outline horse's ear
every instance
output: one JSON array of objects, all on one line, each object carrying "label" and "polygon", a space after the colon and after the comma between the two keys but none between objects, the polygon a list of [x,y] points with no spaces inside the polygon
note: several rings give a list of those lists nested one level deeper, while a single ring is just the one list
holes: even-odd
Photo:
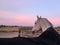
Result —
[{"label": "horse's ear", "polygon": [[37,19],[39,19],[39,16],[37,16]]}]

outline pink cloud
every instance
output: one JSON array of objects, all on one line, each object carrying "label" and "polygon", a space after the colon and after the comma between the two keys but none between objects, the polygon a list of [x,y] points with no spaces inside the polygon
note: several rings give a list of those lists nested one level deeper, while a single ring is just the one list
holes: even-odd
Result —
[{"label": "pink cloud", "polygon": [[24,25],[33,25],[34,20],[33,17],[29,16],[23,16],[15,17],[15,16],[10,19],[12,20],[6,20],[8,21],[4,20],[0,21],[0,24],[13,24]]},{"label": "pink cloud", "polygon": [[12,19],[13,22],[18,23],[24,25],[22,24],[27,25],[33,25],[34,21],[34,17],[30,16],[14,16]]}]

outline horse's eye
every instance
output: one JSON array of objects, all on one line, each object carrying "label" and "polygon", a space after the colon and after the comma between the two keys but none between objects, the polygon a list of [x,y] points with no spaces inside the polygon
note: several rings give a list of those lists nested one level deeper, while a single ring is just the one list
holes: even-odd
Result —
[{"label": "horse's eye", "polygon": [[35,23],[36,25],[36,22]]}]

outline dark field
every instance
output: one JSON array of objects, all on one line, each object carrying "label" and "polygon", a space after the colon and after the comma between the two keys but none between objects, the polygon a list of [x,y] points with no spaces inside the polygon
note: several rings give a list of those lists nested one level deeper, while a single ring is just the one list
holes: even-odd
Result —
[{"label": "dark field", "polygon": [[38,37],[33,38],[29,38],[19,37],[7,38],[0,38],[0,45],[60,45],[60,36],[52,27],[50,28],[49,28],[43,33]]}]

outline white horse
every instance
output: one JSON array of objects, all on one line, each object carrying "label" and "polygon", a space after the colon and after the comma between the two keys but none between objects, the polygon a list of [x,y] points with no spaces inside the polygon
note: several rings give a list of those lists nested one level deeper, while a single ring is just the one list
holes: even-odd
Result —
[{"label": "white horse", "polygon": [[[53,29],[53,27],[52,23],[45,18],[42,18],[37,16],[37,20],[36,20],[34,25],[32,29],[30,34],[28,35],[29,34],[25,34],[28,36],[22,36],[24,37],[28,37],[26,38],[31,37],[37,37],[47,30],[48,28],[52,27]],[[20,37],[20,30],[19,33],[18,37]],[[42,33],[39,32],[41,29]]]},{"label": "white horse", "polygon": [[42,30],[42,32],[46,31],[48,28],[52,26],[53,27],[52,23],[45,18],[42,18],[37,16],[37,20],[36,20],[32,30],[34,32],[41,30]]}]

